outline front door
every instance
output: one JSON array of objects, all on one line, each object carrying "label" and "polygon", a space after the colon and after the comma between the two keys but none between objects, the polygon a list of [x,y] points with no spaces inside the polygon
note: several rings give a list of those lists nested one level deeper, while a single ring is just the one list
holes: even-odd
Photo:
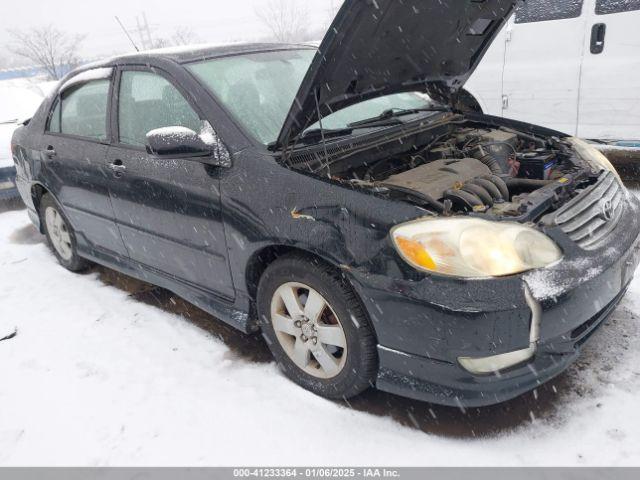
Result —
[{"label": "front door", "polygon": [[640,140],[640,0],[588,0],[588,22],[583,65],[578,136],[583,138],[609,140]]},{"label": "front door", "polygon": [[508,28],[503,81],[503,117],[541,125],[574,135],[577,129],[580,77],[585,31],[586,13],[583,0],[562,0],[551,2],[547,0],[528,0],[519,6]]},{"label": "front door", "polygon": [[182,126],[199,132],[202,125],[201,117],[179,89],[166,77],[157,70],[133,69],[121,70],[117,86],[116,102],[117,136],[116,142],[107,153],[107,160],[112,170],[111,196],[118,225],[130,258],[148,270],[165,275],[229,299],[235,297],[228,261],[224,228],[220,207],[219,168],[186,159],[157,158],[147,154],[145,149],[147,132],[161,127]]},{"label": "front door", "polygon": [[52,108],[40,146],[44,168],[50,171],[47,176],[51,182],[48,186],[63,208],[75,232],[79,248],[95,255],[101,251],[126,257],[126,251],[116,224],[109,194],[110,179],[106,165],[108,146],[108,118],[109,94],[111,83],[109,71],[104,79],[90,73],[84,77],[97,79],[85,82],[75,82],[62,90]]}]

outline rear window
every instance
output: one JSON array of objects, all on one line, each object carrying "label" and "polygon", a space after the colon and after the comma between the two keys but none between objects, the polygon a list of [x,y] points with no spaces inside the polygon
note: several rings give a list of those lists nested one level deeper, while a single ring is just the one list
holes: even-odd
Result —
[{"label": "rear window", "polygon": [[620,13],[629,11],[640,10],[640,0],[597,0],[596,5],[596,14],[601,15]]},{"label": "rear window", "polygon": [[61,99],[57,101],[49,119],[48,132],[59,133],[101,141],[107,140],[107,111],[110,80],[100,80],[87,83],[63,92]]},{"label": "rear window", "polygon": [[568,19],[580,17],[582,12],[584,0],[528,0],[524,3],[520,3],[516,11],[515,23],[528,23]]}]

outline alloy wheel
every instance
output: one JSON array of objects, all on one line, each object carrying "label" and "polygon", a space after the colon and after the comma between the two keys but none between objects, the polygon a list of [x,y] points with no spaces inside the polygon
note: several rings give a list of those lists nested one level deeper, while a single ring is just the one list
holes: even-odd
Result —
[{"label": "alloy wheel", "polygon": [[73,253],[71,237],[64,219],[56,209],[52,207],[47,207],[45,214],[45,219],[48,233],[52,244],[57,253],[66,261],[71,260]]},{"label": "alloy wheel", "polygon": [[278,340],[283,350],[298,367],[308,374],[321,379],[335,378],[344,368],[347,356],[347,341],[341,322],[326,299],[314,289],[301,283],[290,282],[280,286],[273,295],[271,303],[271,321]]}]

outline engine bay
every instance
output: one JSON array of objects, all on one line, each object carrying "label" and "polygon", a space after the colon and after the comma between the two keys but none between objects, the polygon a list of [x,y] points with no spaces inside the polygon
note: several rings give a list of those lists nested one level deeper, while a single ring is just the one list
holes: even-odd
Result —
[{"label": "engine bay", "polygon": [[532,221],[559,207],[596,179],[588,165],[576,157],[570,145],[562,139],[518,131],[504,126],[490,126],[476,122],[458,121],[445,123],[387,145],[377,145],[371,149],[340,155],[314,165],[304,164],[315,173],[324,174],[336,180],[375,190],[378,194],[419,204],[437,213],[447,215],[468,213],[483,214],[499,217],[516,217],[521,221]]}]

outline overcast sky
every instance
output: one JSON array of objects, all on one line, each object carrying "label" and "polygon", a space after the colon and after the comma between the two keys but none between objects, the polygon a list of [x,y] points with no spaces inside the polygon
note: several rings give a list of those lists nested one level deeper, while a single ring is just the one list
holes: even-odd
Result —
[{"label": "overcast sky", "polygon": [[[130,44],[113,17],[117,14],[128,29],[136,29],[136,17],[145,12],[154,35],[167,38],[179,27],[190,26],[202,41],[215,43],[231,41],[259,39],[269,33],[256,16],[255,10],[269,1],[267,0],[173,0],[166,1],[138,0],[110,0],[97,2],[89,0],[0,0],[0,56],[9,57],[3,46],[10,40],[7,29],[14,28],[24,29],[50,24],[70,33],[87,34],[82,51],[84,56],[97,56],[123,52],[131,49]],[[295,0],[308,4],[311,28],[317,28],[327,23],[328,11],[331,4],[338,4],[341,0]]]}]

